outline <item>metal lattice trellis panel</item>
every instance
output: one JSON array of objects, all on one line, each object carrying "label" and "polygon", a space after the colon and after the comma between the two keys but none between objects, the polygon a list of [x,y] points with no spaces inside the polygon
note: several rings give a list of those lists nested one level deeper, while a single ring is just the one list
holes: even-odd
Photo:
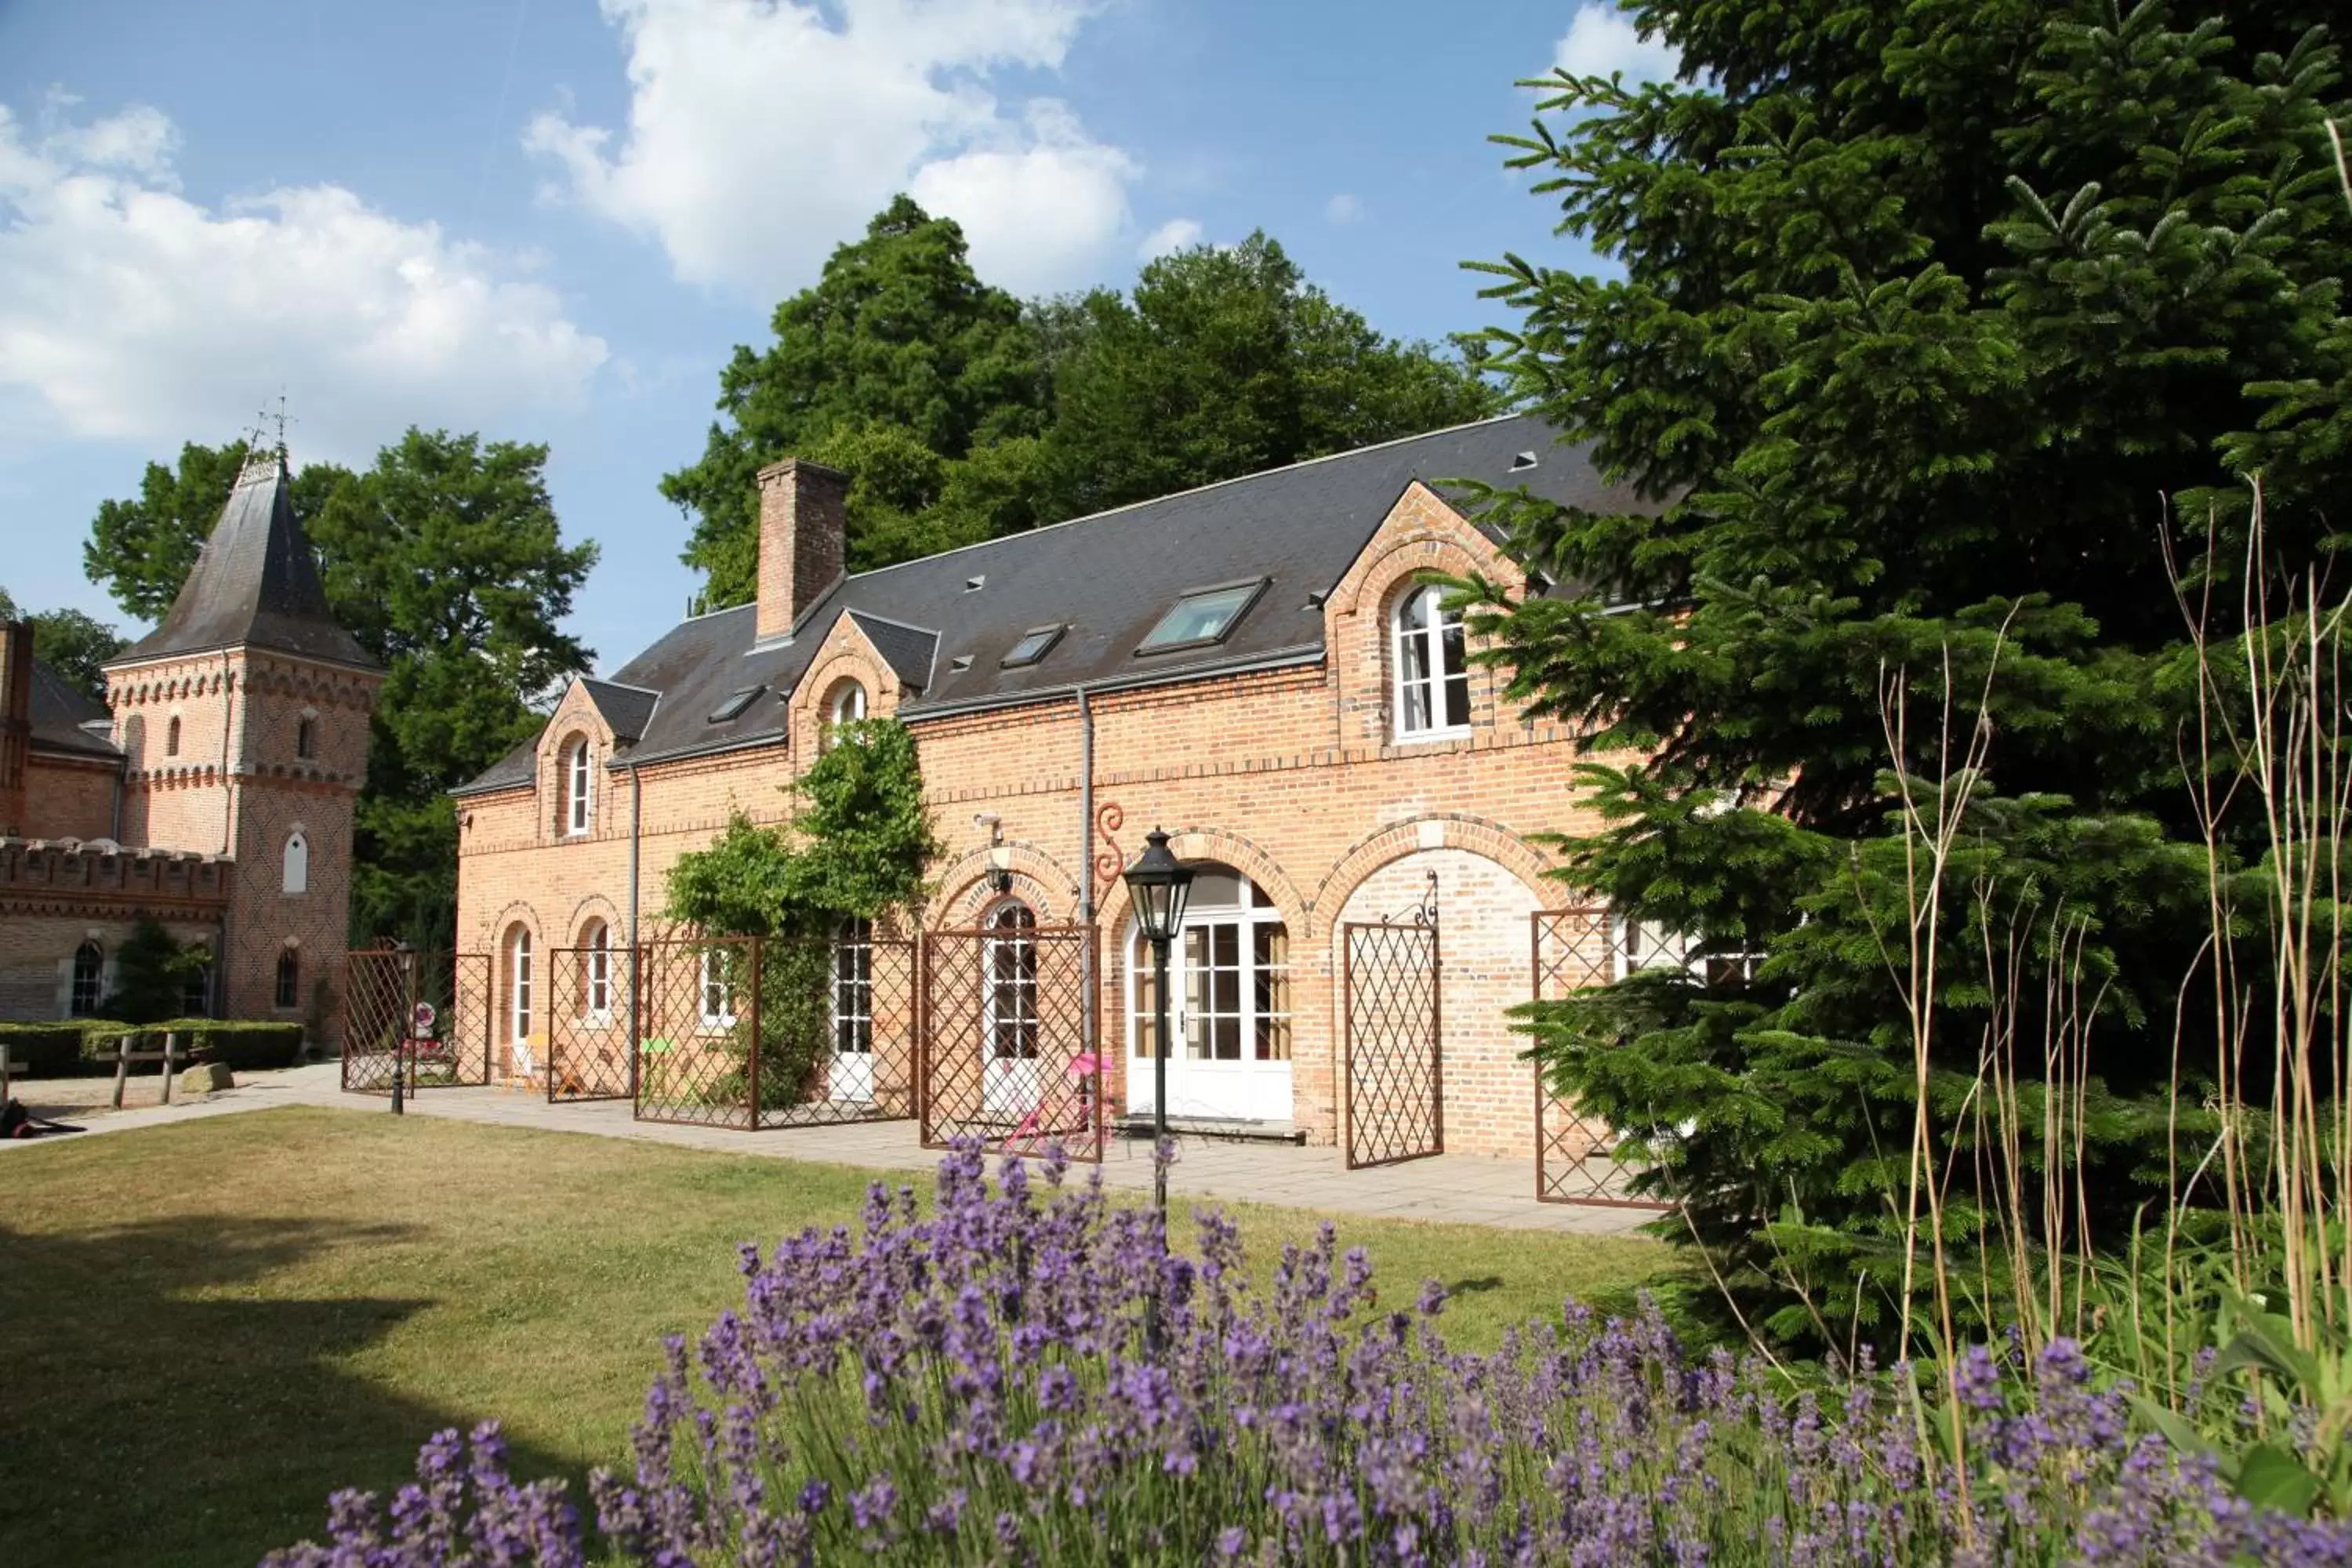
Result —
[{"label": "metal lattice trellis panel", "polygon": [[635,969],[630,950],[606,945],[551,950],[548,954],[547,1094],[551,1103],[625,1099],[632,1097],[630,1023],[633,1016]]},{"label": "metal lattice trellis panel", "polygon": [[1437,925],[1425,916],[1411,923],[1349,923],[1342,925],[1345,1151],[1349,1169],[1385,1164],[1443,1153],[1443,1107],[1441,971]]},{"label": "metal lattice trellis panel", "polygon": [[635,952],[633,987],[637,1007],[637,1057],[634,1114],[639,1120],[749,1129],[757,1124],[753,1108],[761,1091],[759,1042],[761,988],[756,983],[761,954],[760,939],[738,937],[680,937],[645,942]]},{"label": "metal lattice trellis panel", "polygon": [[488,954],[436,952],[388,949],[347,953],[342,1016],[341,1086],[350,1091],[390,1093],[395,1073],[406,1067],[406,1089],[481,1085],[488,1082],[491,960]]},{"label": "metal lattice trellis panel", "polygon": [[1103,1068],[1085,997],[1093,974],[1094,928],[1020,923],[929,932],[922,943],[922,1000],[919,1063],[921,1139],[927,1148],[942,1148],[960,1139],[977,1139],[991,1152],[1036,1155],[1058,1144],[1073,1160],[1100,1161],[1104,1141]]},{"label": "metal lattice trellis panel", "polygon": [[768,1128],[815,1126],[906,1119],[914,1113],[916,952],[912,941],[877,935],[867,922],[850,921],[828,938],[767,941],[760,949],[761,1084],[758,1125]]},{"label": "metal lattice trellis panel", "polygon": [[[1580,1114],[1573,1100],[1550,1090],[1539,1064],[1534,1080],[1536,1120],[1536,1194],[1541,1202],[1666,1210],[1672,1205],[1632,1195],[1627,1189],[1633,1169],[1618,1157],[1618,1134],[1605,1121]],[[1609,984],[1618,977],[1618,926],[1605,905],[1535,912],[1532,917],[1533,1000],[1555,1000],[1580,990]]]}]

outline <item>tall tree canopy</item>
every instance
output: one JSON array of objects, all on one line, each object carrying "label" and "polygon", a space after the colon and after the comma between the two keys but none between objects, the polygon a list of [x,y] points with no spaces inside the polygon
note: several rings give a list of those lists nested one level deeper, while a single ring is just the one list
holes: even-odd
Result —
[{"label": "tall tree canopy", "polygon": [[1947,894],[1932,1104],[1952,1138],[1990,1018],[1985,945],[2025,933],[2023,1038],[2039,1039],[2040,971],[2057,930],[2082,929],[2088,994],[2099,996],[2085,1188],[2109,1238],[2123,1234],[2160,1142],[2176,1000],[2205,935],[2205,870],[2179,756],[2195,689],[2165,554],[2232,576],[2244,567],[2249,478],[2267,486],[2269,570],[2323,559],[2352,509],[2352,325],[2343,310],[2352,226],[2324,122],[2347,114],[2332,8],[2314,3],[1927,0],[1643,3],[1628,9],[1681,54],[1680,86],[1559,78],[1516,161],[1621,276],[1600,277],[1509,258],[1494,290],[1521,319],[1497,347],[1518,392],[1659,503],[1656,515],[1593,515],[1498,502],[1526,556],[1560,582],[1610,584],[1612,595],[1538,600],[1486,616],[1520,693],[1647,761],[1590,773],[1612,826],[1577,846],[1574,877],[1628,913],[1766,963],[1643,975],[1542,1016],[1539,1046],[1558,1083],[1664,1153],[1661,1173],[1737,1284],[1764,1295],[1775,1329],[1802,1332],[1813,1310],[1771,1282],[1803,1279],[1820,1310],[1874,1321],[1888,1306],[1890,1205],[1913,1140],[1912,1032],[1896,988],[1910,907],[1882,679],[1908,702],[1902,763],[1932,781],[1966,749],[1979,694],[1988,692],[1985,769]]},{"label": "tall tree canopy", "polygon": [[1259,234],[1229,250],[1204,246],[1150,262],[1129,297],[1110,289],[1022,305],[973,274],[960,227],[900,196],[829,261],[819,282],[776,308],[773,343],[761,354],[740,346],[721,376],[719,412],[699,462],[665,477],[662,491],[695,520],[683,560],[707,573],[710,605],[742,603],[756,592],[757,468],[787,454],[824,461],[848,473],[849,567],[866,570],[1182,488],[1486,415],[1494,392],[1473,369],[1424,345],[1385,339],[1308,282],[1276,244]]},{"label": "tall tree canopy", "polygon": [[[372,726],[369,774],[358,805],[352,925],[358,938],[403,937],[419,945],[446,945],[455,910],[456,822],[446,791],[483,770],[539,728],[534,704],[562,681],[587,668],[592,655],[559,626],[598,553],[594,543],[565,544],[544,484],[545,446],[411,429],[362,472],[314,463],[294,476],[294,510],[320,555],[331,609],[388,672]],[[166,610],[219,514],[247,451],[240,442],[216,449],[188,444],[175,473],[151,463],[137,500],[105,502],[94,521],[87,567],[129,613],[153,619]]]},{"label": "tall tree canopy", "polygon": [[1077,301],[1054,363],[1055,419],[1046,443],[1057,510],[1073,516],[1382,440],[1479,418],[1495,410],[1494,395],[1473,373],[1423,345],[1386,339],[1310,282],[1277,243],[1260,231],[1234,247],[1196,247],[1149,262],[1130,294],[1098,289]]},{"label": "tall tree canopy", "polygon": [[0,586],[0,623],[22,618],[32,625],[35,657],[93,700],[104,700],[105,690],[102,665],[127,645],[113,626],[82,612],[69,608],[41,612],[24,611],[4,587]]},{"label": "tall tree canopy", "polygon": [[757,468],[787,454],[828,459],[852,474],[850,553],[854,566],[882,563],[869,542],[874,511],[919,511],[938,500],[943,464],[986,444],[1037,431],[1045,398],[1033,340],[1013,296],[981,282],[971,268],[961,229],[900,195],[871,221],[865,237],[836,248],[818,283],[778,305],[772,322],[776,341],[762,353],[740,345],[721,375],[719,410],[700,461],[665,477],[662,492],[696,519],[684,561],[706,573],[712,605],[743,603],[756,588]]}]

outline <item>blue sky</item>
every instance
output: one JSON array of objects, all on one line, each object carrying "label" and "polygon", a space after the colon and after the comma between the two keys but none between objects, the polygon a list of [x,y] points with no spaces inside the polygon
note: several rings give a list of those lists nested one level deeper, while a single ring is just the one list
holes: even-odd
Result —
[{"label": "blue sky", "polygon": [[81,574],[80,542],[101,499],[133,493],[144,462],[233,437],[284,390],[296,458],[362,463],[410,423],[551,444],[550,484],[568,536],[597,539],[604,553],[571,622],[610,668],[675,621],[696,581],[675,559],[687,527],[656,481],[700,450],[721,363],[737,342],[765,343],[768,314],[899,188],[965,223],[982,276],[1024,294],[1130,281],[1142,256],[1181,241],[1229,242],[1264,226],[1325,287],[1392,335],[1437,337],[1496,319],[1458,261],[1517,249],[1567,264],[1577,258],[1486,136],[1525,124],[1529,98],[1511,84],[1566,57],[1576,68],[1654,75],[1663,60],[1601,4],[1251,3],[1237,0],[0,0],[0,582],[28,609],[72,605],[123,619]]}]

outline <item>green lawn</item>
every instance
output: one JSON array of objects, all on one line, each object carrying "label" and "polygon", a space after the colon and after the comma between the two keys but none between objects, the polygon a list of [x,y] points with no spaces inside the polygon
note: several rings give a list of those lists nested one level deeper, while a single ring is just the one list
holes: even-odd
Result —
[{"label": "green lawn", "polygon": [[[327,1493],[345,1483],[387,1489],[405,1476],[417,1444],[436,1428],[496,1415],[505,1422],[521,1473],[572,1475],[619,1457],[666,1331],[696,1332],[740,1295],[733,1247],[852,1215],[872,1173],[593,1138],[322,1110],[285,1110],[226,1117],[14,1152],[0,1166],[0,1563],[250,1563],[268,1549],[320,1531]],[[1654,1244],[1341,1218],[1342,1240],[1366,1244],[1391,1290],[1407,1299],[1427,1276],[1454,1285],[1454,1332],[1463,1343],[1490,1343],[1504,1323],[1553,1310],[1566,1294],[1616,1296],[1663,1265]],[[1237,1205],[1254,1263],[1313,1233],[1317,1215]]]}]

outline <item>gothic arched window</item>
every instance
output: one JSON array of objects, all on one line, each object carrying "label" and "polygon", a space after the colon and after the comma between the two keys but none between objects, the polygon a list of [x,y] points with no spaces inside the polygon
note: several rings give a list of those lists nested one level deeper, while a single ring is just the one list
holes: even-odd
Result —
[{"label": "gothic arched window", "polygon": [[296,739],[296,754],[299,759],[308,760],[316,758],[317,722],[314,715],[306,714],[299,720]]},{"label": "gothic arched window", "polygon": [[99,1012],[102,993],[104,958],[102,950],[95,940],[86,940],[78,946],[73,956],[68,1012],[75,1016],[94,1016]]},{"label": "gothic arched window", "polygon": [[300,971],[300,957],[299,947],[289,946],[282,950],[277,964],[274,1005],[278,1010],[294,1010],[299,1006]]},{"label": "gothic arched window", "polygon": [[165,742],[165,757],[176,757],[180,754],[182,732],[182,721],[179,716],[173,714],[168,721]]},{"label": "gothic arched window", "polygon": [[299,828],[289,837],[284,850],[282,884],[283,892],[289,895],[307,893],[309,848],[305,834]]}]

